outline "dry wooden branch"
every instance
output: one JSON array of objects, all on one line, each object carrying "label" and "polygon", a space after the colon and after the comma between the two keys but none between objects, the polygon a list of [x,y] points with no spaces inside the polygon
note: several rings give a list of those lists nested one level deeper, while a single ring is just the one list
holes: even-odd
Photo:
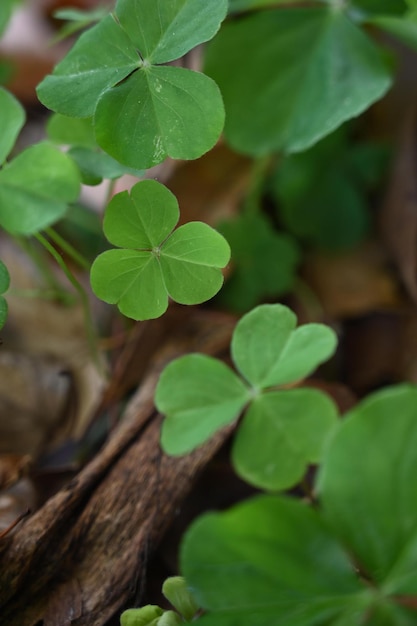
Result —
[{"label": "dry wooden branch", "polygon": [[156,546],[197,476],[228,436],[230,429],[225,430],[193,454],[180,458],[168,458],[159,449],[159,433],[161,418],[155,414],[153,403],[154,389],[163,364],[180,353],[198,350],[213,354],[225,350],[229,342],[233,324],[231,320],[216,318],[193,321],[194,331],[181,339],[181,345],[169,346],[151,366],[145,380],[131,401],[120,426],[99,454],[63,489],[53,497],[37,512],[0,543],[0,626],[101,626],[125,604],[134,593],[150,551]]}]

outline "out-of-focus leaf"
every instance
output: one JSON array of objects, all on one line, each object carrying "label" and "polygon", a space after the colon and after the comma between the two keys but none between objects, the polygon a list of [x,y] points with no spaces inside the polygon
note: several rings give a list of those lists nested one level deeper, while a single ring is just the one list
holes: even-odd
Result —
[{"label": "out-of-focus leaf", "polygon": [[367,192],[380,181],[387,165],[387,149],[377,144],[357,144],[350,142],[345,129],[341,129],[327,137],[306,152],[289,156],[282,161],[271,180],[271,190],[277,201],[279,213],[290,232],[320,248],[330,250],[341,250],[353,247],[361,241],[367,233],[369,225],[369,216]]},{"label": "out-of-focus leaf", "polygon": [[46,129],[50,140],[63,145],[77,146],[89,148],[93,148],[97,145],[95,140],[93,124],[92,118],[75,118],[56,113],[49,118]]},{"label": "out-of-focus leaf", "polygon": [[328,532],[317,513],[302,502],[282,497],[262,496],[238,505],[224,513],[209,513],[199,518],[186,533],[181,550],[181,570],[194,591],[197,602],[210,614],[201,620],[202,625],[241,626],[309,626],[336,625],[341,616],[350,617],[349,625],[357,624],[372,595],[363,589],[347,556],[337,542]]},{"label": "out-of-focus leaf", "polygon": [[219,224],[218,229],[224,236],[231,247],[233,268],[231,273],[223,289],[217,298],[219,303],[239,312],[245,312],[255,305],[263,298],[281,295],[290,290],[294,282],[296,270],[300,255],[296,242],[287,234],[276,232],[266,218],[259,214],[247,212],[235,219]]},{"label": "out-of-focus leaf", "polygon": [[13,95],[4,89],[0,87],[0,109],[1,113],[0,126],[0,165],[4,162],[14,145],[18,135],[25,122],[25,112],[23,108]]},{"label": "out-of-focus leaf", "polygon": [[[331,132],[347,120],[359,114],[384,95],[391,84],[391,70],[383,53],[343,12],[332,7],[293,8],[262,11],[224,25],[219,34],[208,46],[205,70],[218,82],[224,98],[226,110],[225,136],[233,147],[245,153],[258,156],[277,151],[294,152],[303,151]],[[295,49],[303,54],[294,55]]]},{"label": "out-of-focus leaf", "polygon": [[417,51],[417,22],[413,20],[391,16],[378,15],[370,20],[370,23],[391,34],[404,43],[413,49]]},{"label": "out-of-focus leaf", "polygon": [[75,146],[69,150],[67,154],[75,161],[81,172],[82,180],[83,184],[93,185],[98,184],[104,179],[116,179],[126,174],[134,176],[138,178],[144,175],[143,170],[136,170],[123,165],[104,152],[91,148]]},{"label": "out-of-focus leaf", "polygon": [[10,233],[28,235],[35,233],[56,221],[63,216],[69,203],[74,201],[78,198],[80,187],[80,178],[78,169],[70,158],[54,147],[46,143],[40,143],[26,149],[0,171],[0,225]]},{"label": "out-of-focus leaf", "polygon": [[54,43],[66,38],[87,27],[103,18],[109,11],[104,8],[100,7],[89,11],[69,8],[56,10],[53,15],[55,19],[63,20],[68,22],[59,30],[57,35],[53,38]]}]

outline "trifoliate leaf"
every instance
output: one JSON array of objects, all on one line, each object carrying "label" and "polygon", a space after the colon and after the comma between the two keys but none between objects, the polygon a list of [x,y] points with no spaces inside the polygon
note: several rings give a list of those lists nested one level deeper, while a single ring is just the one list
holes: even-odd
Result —
[{"label": "trifoliate leaf", "polygon": [[6,90],[0,87],[0,109],[1,113],[0,126],[0,165],[4,162],[14,145],[18,135],[25,122],[25,113],[23,108],[13,95]]},{"label": "trifoliate leaf", "polygon": [[295,382],[311,374],[318,365],[328,359],[335,351],[337,340],[334,332],[326,326],[319,324],[309,324],[296,328],[296,316],[285,306],[277,304],[275,305],[261,305],[244,316],[238,323],[234,332],[231,346],[234,363],[242,375],[255,387],[263,388]]},{"label": "trifoliate leaf", "polygon": [[213,37],[227,13],[227,0],[173,0],[168,3],[157,0],[118,0],[114,15],[107,16],[81,36],[67,56],[55,68],[53,74],[45,78],[38,87],[38,96],[46,106],[62,114],[78,117],[94,116],[94,128],[98,144],[119,162],[136,169],[146,169],[164,160],[166,156],[184,159],[194,159],[205,153],[216,143],[224,124],[224,109],[221,94],[216,84],[209,78],[200,73],[176,67],[159,65],[181,56],[193,47]]},{"label": "trifoliate leaf", "polygon": [[295,152],[304,150],[349,119],[359,114],[384,95],[392,83],[391,71],[380,49],[332,2],[331,7],[291,8],[262,11],[224,25],[219,34],[208,46],[205,70],[219,85],[224,98],[227,116],[224,135],[233,147],[245,153],[258,156],[277,151]]},{"label": "trifoliate leaf", "polygon": [[232,457],[235,470],[244,480],[257,487],[269,490],[283,490],[299,483],[305,473],[308,464],[320,462],[325,443],[338,421],[336,407],[329,397],[314,389],[295,389],[293,390],[272,392],[263,394],[253,400],[241,423],[233,445]]},{"label": "trifoliate leaf", "polygon": [[104,223],[104,232],[110,242],[125,249],[106,251],[95,260],[91,272],[91,284],[96,295],[107,302],[117,304],[124,314],[138,320],[159,317],[168,307],[168,296],[182,304],[195,304],[203,302],[217,293],[223,282],[221,270],[228,262],[230,257],[230,248],[222,236],[207,225],[200,223],[188,223],[172,233],[179,217],[178,203],[172,193],[155,181],[141,181],[133,187],[130,194],[123,192],[114,197],[107,208]]},{"label": "trifoliate leaf", "polygon": [[69,157],[56,148],[46,143],[40,143],[26,149],[0,171],[0,225],[11,234],[29,235],[35,233],[56,221],[63,216],[69,203],[74,201],[78,198],[80,187],[80,178],[78,169]]},{"label": "trifoliate leaf", "polygon": [[248,389],[234,373],[222,362],[207,356],[195,354],[182,357],[171,362],[162,373],[156,389],[155,402],[158,409],[167,416],[162,426],[161,444],[166,453],[173,455],[181,455],[189,452],[208,439],[220,428],[232,422],[237,418],[250,397]]}]

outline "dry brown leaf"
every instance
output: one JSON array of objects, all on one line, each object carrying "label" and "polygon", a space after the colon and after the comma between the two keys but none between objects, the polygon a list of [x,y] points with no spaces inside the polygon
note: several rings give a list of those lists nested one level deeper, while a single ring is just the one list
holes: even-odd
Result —
[{"label": "dry brown leaf", "polygon": [[346,253],[331,254],[316,253],[309,256],[305,262],[304,278],[318,298],[324,311],[325,316],[336,319],[351,316],[361,315],[380,308],[392,308],[398,306],[400,299],[398,287],[395,278],[390,269],[383,250],[374,242],[369,242],[354,250]]},{"label": "dry brown leaf", "polygon": [[237,154],[228,149],[223,143],[219,143],[215,148],[198,160],[185,162],[179,167],[175,169],[172,176],[166,184],[177,197],[180,205],[182,223],[197,220],[201,220],[214,226],[219,220],[229,218],[234,215],[247,190],[251,168],[251,162],[248,158]]},{"label": "dry brown leaf", "polygon": [[408,291],[415,301],[417,301],[417,100],[415,96],[408,113],[404,118],[400,134],[396,156],[393,163],[391,175],[381,214],[381,230],[388,249],[397,264],[404,283]]},{"label": "dry brown leaf", "polygon": [[8,267],[11,277],[11,288],[7,295],[10,316],[1,332],[2,344],[0,348],[0,451],[37,455],[46,448],[70,435],[76,439],[83,434],[93,413],[100,401],[105,381],[92,357],[87,338],[83,312],[80,304],[65,306],[55,301],[41,298],[25,297],[22,292],[39,289],[42,284],[31,260],[8,240],[1,240],[1,257]]},{"label": "dry brown leaf", "polygon": [[29,510],[33,512],[37,506],[37,500],[36,491],[33,484],[29,478],[23,478],[14,485],[8,489],[0,493],[0,532],[8,531],[4,534],[9,534],[11,528],[17,520],[21,520],[25,516]]},{"label": "dry brown leaf", "polygon": [[30,455],[6,454],[0,454],[0,491],[9,488],[26,474],[30,466],[32,459]]}]

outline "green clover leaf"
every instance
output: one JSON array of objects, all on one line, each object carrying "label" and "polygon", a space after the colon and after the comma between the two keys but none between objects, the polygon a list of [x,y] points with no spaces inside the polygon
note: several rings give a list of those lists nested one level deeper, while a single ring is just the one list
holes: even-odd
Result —
[{"label": "green clover leaf", "polygon": [[0,108],[1,112],[0,143],[0,165],[4,162],[9,153],[13,147],[19,133],[25,122],[25,113],[23,108],[13,95],[0,86]]},{"label": "green clover leaf", "polygon": [[[8,290],[10,282],[10,277],[8,271],[6,267],[2,261],[0,261],[0,294],[3,294]],[[7,302],[4,297],[0,295],[0,328],[2,328],[6,320],[7,316],[8,309]]]},{"label": "green clover leaf", "polygon": [[181,159],[194,159],[208,151],[218,139],[224,124],[224,109],[220,91],[212,79],[200,73],[176,67],[161,65],[181,56],[197,45],[213,37],[227,13],[227,0],[173,0],[168,3],[158,0],[118,0],[114,15],[109,15],[81,36],[67,56],[56,67],[52,75],[46,77],[38,87],[38,95],[41,101],[51,109],[68,116],[81,117],[93,116],[97,143],[111,156],[128,166],[137,169],[146,169],[164,160],[166,156]]},{"label": "green clover leaf", "polygon": [[162,373],[156,389],[155,405],[166,417],[162,426],[161,445],[168,454],[179,455],[189,452],[204,442],[221,427],[236,420],[240,413],[247,407],[233,444],[232,459],[236,472],[251,484],[265,489],[276,490],[288,488],[300,481],[309,463],[317,463],[320,459],[329,436],[337,423],[337,410],[333,402],[324,394],[314,389],[273,390],[269,388],[298,381],[312,373],[317,366],[332,355],[336,346],[336,336],[332,330],[320,324],[309,324],[296,328],[297,318],[287,307],[278,304],[260,306],[241,318],[234,331],[231,348],[233,362],[245,381],[238,376],[222,362],[202,355],[189,355],[172,361]]},{"label": "green clover leaf", "polygon": [[181,550],[181,568],[196,601],[206,612],[201,621],[202,626],[266,626],[272,624],[279,626],[350,626],[362,624],[369,626],[411,626],[416,623],[415,599],[417,591],[416,553],[417,547],[417,387],[404,384],[375,393],[357,405],[347,414],[324,452],[316,483],[318,502],[314,507],[293,498],[282,496],[259,496],[222,513],[209,513],[198,519],[187,532]]},{"label": "green clover leaf", "polygon": [[[187,531],[181,546],[181,571],[192,589],[199,605],[209,613],[200,620],[202,626],[330,626],[355,626],[361,624],[359,617],[370,602],[369,594],[363,590],[353,566],[343,548],[331,534],[317,512],[305,503],[288,497],[264,495],[253,498],[222,513],[208,513],[197,519]],[[342,615],[351,619],[346,622],[335,621]]]},{"label": "green clover leaf", "polygon": [[164,313],[168,305],[168,297],[181,304],[197,304],[212,298],[219,290],[223,282],[221,270],[229,261],[230,249],[225,239],[205,223],[194,222],[183,225],[173,232],[179,218],[179,208],[175,196],[161,184],[150,180],[135,184],[130,193],[124,192],[116,195],[107,206],[104,222],[104,232],[109,242],[122,249],[106,251],[94,261],[91,271],[91,284],[96,295],[108,303],[117,304],[123,314],[137,320],[143,320],[158,317]]},{"label": "green clover leaf", "polygon": [[265,489],[278,490],[297,484],[304,475],[307,463],[317,463],[321,458],[323,448],[336,422],[337,412],[335,405],[327,396],[315,389],[294,389],[286,391],[279,391],[263,394],[254,399],[244,416],[234,441],[232,452],[233,465],[237,473],[248,482]]},{"label": "green clover leaf", "polygon": [[[305,150],[345,121],[359,114],[384,95],[392,83],[392,71],[383,52],[332,2],[330,7],[291,8],[261,11],[225,24],[218,35],[208,47],[205,70],[220,86],[224,99],[227,115],[225,127],[225,136],[234,148],[248,154],[260,156],[275,151],[297,152]],[[294,62],[294,50],[304,50]],[[245,71],[239,71],[244,57]]]},{"label": "green clover leaf", "polygon": [[56,221],[63,216],[67,209],[68,203],[73,202],[78,198],[80,187],[80,176],[79,171],[72,159],[56,148],[46,143],[40,143],[27,148],[9,163],[4,166],[0,172],[0,225],[11,234],[28,235],[35,233]]},{"label": "green clover leaf", "polygon": [[171,362],[162,373],[155,393],[155,403],[159,410],[167,416],[162,426],[161,444],[164,450],[170,455],[180,455],[190,452],[209,438],[220,428],[233,422],[238,417],[250,398],[249,390],[230,368],[218,360],[201,354],[185,355]]},{"label": "green clover leaf", "polygon": [[[342,543],[347,546],[371,580],[382,586],[384,593],[415,596],[417,592],[416,552],[417,548],[417,484],[415,478],[417,471],[417,386],[409,384],[403,384],[374,393],[352,409],[345,417],[328,450],[318,477],[318,490],[326,522]],[[359,480],[352,480],[352,473],[358,476]]]},{"label": "green clover leaf", "polygon": [[338,343],[335,334],[330,328],[321,324],[306,324],[296,329],[297,318],[286,306],[278,305],[264,305],[256,308],[244,316],[237,325],[233,336],[231,349],[234,362],[238,370],[253,386],[263,389],[268,387],[296,382],[311,374],[318,365],[332,356]]}]

